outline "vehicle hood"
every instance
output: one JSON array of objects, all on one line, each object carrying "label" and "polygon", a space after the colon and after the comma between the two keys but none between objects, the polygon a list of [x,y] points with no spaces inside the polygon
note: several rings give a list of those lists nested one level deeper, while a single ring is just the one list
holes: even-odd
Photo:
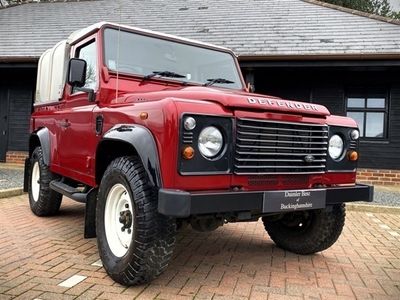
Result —
[{"label": "vehicle hood", "polygon": [[296,101],[292,100],[288,100],[276,97],[238,91],[207,87],[185,87],[180,89],[171,89],[153,92],[138,93],[134,93],[126,95],[125,101],[130,102],[143,102],[159,100],[167,98],[172,98],[186,100],[199,100],[215,102],[225,107],[233,109],[240,109],[258,111],[271,111],[295,114],[306,114],[324,117],[331,115],[327,108],[321,105]]}]

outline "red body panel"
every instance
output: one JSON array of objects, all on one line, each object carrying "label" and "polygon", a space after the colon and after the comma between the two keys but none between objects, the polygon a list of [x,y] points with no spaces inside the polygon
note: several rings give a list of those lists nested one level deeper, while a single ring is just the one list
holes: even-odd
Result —
[{"label": "red body panel", "polygon": [[[266,190],[300,188],[309,188],[318,184],[326,185],[355,184],[355,173],[331,173],[311,175],[279,175],[254,177],[241,175],[211,175],[183,176],[178,173],[177,162],[181,151],[178,147],[180,117],[184,113],[191,113],[235,117],[241,117],[305,123],[336,125],[357,128],[356,124],[352,119],[330,115],[329,111],[321,105],[304,103],[267,96],[248,93],[244,91],[219,88],[195,86],[185,87],[173,80],[155,79],[144,81],[141,78],[119,74],[118,83],[118,96],[116,92],[117,82],[116,74],[111,74],[103,64],[101,43],[98,43],[99,59],[99,87],[96,92],[96,102],[88,102],[87,93],[70,94],[71,88],[67,83],[62,101],[55,103],[35,106],[32,118],[32,130],[47,126],[50,133],[51,155],[51,171],[91,186],[95,186],[96,149],[102,137],[95,134],[95,121],[97,114],[104,117],[103,134],[116,124],[140,124],[151,131],[157,145],[162,177],[163,187],[190,191],[201,190],[223,190],[239,187],[245,190]],[[149,115],[145,121],[140,118],[142,111]],[[97,38],[101,39],[100,33],[96,33]],[[71,50],[71,57],[74,52],[74,46]]]}]

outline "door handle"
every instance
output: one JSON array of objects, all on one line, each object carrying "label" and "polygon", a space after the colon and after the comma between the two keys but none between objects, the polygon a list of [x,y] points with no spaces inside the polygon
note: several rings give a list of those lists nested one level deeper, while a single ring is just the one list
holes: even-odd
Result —
[{"label": "door handle", "polygon": [[60,126],[64,128],[67,128],[71,126],[71,124],[69,120],[66,119],[60,122]]}]

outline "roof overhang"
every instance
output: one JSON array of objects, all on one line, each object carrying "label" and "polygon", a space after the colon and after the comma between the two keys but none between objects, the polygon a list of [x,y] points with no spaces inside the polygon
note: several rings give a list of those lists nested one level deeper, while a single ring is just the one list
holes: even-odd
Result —
[{"label": "roof overhang", "polygon": [[238,57],[240,61],[277,61],[282,60],[291,61],[295,61],[328,60],[396,60],[400,60],[400,52],[398,53],[361,53],[339,54],[302,54],[292,55],[294,54],[286,55],[253,55],[249,54],[239,55]]},{"label": "roof overhang", "polygon": [[[246,64],[246,62],[262,62],[285,61],[304,61],[308,62],[313,61],[367,61],[390,61],[393,63],[400,63],[400,53],[383,53],[381,54],[354,54],[332,55],[322,55],[324,54],[310,55],[305,54],[297,55],[238,55],[238,59],[242,64]],[[37,63],[40,57],[38,56],[8,56],[4,57],[0,57],[0,63]]]},{"label": "roof overhang", "polygon": [[[236,54],[242,66],[260,66],[264,64],[270,66],[275,64],[272,62],[280,62],[284,61],[288,63],[300,64],[304,62],[303,64],[308,64],[311,62],[341,62],[350,61],[355,65],[365,64],[398,66],[400,63],[400,53],[354,53],[332,54],[316,54],[295,54],[270,55]],[[180,40],[187,43],[220,49],[224,51],[232,52],[229,49],[197,41],[160,33],[153,31],[127,26],[121,26],[121,28],[131,29],[135,31],[162,36],[176,40]],[[86,28],[81,31],[72,33],[68,40],[71,44],[83,38],[95,30],[99,29],[103,26],[119,26],[118,24],[102,22],[100,22]],[[0,64],[7,63],[37,63],[40,57],[41,56],[4,56],[0,58]]]},{"label": "roof overhang", "polygon": [[5,63],[37,63],[39,59],[39,56],[5,56],[1,57],[0,58],[0,64]]},{"label": "roof overhang", "polygon": [[261,68],[319,68],[323,67],[323,68],[362,67],[380,68],[395,67],[397,68],[400,67],[400,60],[287,60],[281,59],[283,60],[269,60],[241,61],[240,64],[241,67],[250,69]]}]

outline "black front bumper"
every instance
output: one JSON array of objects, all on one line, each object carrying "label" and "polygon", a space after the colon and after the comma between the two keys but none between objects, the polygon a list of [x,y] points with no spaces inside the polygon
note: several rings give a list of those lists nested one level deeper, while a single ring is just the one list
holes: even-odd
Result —
[{"label": "black front bumper", "polygon": [[159,213],[169,216],[183,218],[195,215],[223,213],[252,212],[256,214],[278,213],[303,210],[324,208],[324,207],[345,202],[364,201],[373,202],[373,186],[358,184],[354,186],[347,186],[318,189],[271,191],[238,191],[188,192],[179,190],[163,189],[159,189],[158,206]]}]

